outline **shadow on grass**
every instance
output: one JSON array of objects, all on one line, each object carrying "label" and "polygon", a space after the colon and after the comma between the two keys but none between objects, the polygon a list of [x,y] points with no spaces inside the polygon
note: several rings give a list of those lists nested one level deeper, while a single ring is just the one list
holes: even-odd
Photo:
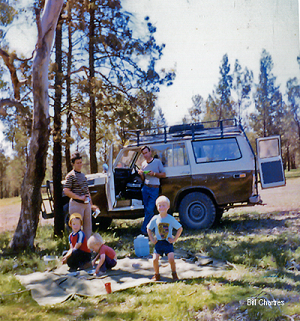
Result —
[{"label": "shadow on grass", "polygon": [[120,220],[113,220],[112,224],[111,225],[107,230],[108,231],[102,232],[100,230],[100,234],[103,233],[112,234],[116,236],[126,236],[126,235],[134,237],[138,236],[141,232],[141,228],[143,220],[143,219],[122,220],[118,219]]},{"label": "shadow on grass", "polygon": [[[264,280],[260,280],[249,282],[249,280],[229,280],[222,276],[218,277],[216,276],[204,277],[186,280],[182,280],[180,281],[190,285],[202,285],[208,283],[217,283],[225,285],[237,286],[245,288],[249,288],[258,287],[257,291],[272,289],[279,289],[283,290],[299,292],[300,291],[300,275],[297,276],[289,272],[285,272],[278,276],[274,275],[268,276],[263,277]],[[294,282],[299,284],[291,284],[284,280],[284,278],[291,278]]]},{"label": "shadow on grass", "polygon": [[[233,216],[223,218],[216,229],[217,231],[226,229],[229,230],[242,232],[246,231],[249,233],[256,233],[258,232],[263,234],[267,231],[271,230],[275,228],[286,228],[293,225],[293,223],[299,218],[289,216],[283,219],[277,219],[272,217],[272,213],[260,214],[255,214],[244,214]],[[287,211],[285,212],[281,212],[281,215],[286,215],[290,213]]]}]

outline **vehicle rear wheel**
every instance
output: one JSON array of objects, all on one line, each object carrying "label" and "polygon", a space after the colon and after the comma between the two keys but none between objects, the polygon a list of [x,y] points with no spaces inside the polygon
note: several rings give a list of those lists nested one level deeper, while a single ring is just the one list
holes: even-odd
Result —
[{"label": "vehicle rear wheel", "polygon": [[215,220],[216,216],[216,209],[214,204],[210,197],[203,193],[199,192],[192,192],[184,197],[181,202],[179,208],[179,214],[180,220],[183,225],[188,228],[195,229],[201,229],[210,228],[213,224]]}]

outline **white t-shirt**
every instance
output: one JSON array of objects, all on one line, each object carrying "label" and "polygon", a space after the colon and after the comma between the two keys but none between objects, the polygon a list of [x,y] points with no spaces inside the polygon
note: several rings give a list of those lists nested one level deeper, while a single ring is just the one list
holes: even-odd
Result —
[{"label": "white t-shirt", "polygon": [[147,228],[151,230],[155,229],[155,233],[157,240],[168,240],[169,237],[172,237],[172,232],[173,228],[177,230],[181,227],[181,224],[172,216],[168,214],[165,218],[163,218],[159,215],[155,215],[148,224]]}]

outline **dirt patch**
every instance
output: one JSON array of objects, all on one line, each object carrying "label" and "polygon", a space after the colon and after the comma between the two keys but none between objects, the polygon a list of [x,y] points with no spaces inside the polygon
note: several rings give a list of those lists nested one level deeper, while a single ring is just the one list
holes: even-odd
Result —
[{"label": "dirt patch", "polygon": [[246,211],[250,212],[267,213],[277,211],[300,211],[300,178],[293,178],[295,179],[290,179],[286,182],[286,186],[274,188],[259,190],[259,195],[260,193],[264,206],[258,205],[253,207],[239,208],[229,211],[237,213]]},{"label": "dirt patch", "polygon": [[[277,188],[273,188],[265,190],[261,190],[260,194],[265,205],[263,206],[258,206],[242,208],[238,208],[230,211],[230,213],[236,213],[237,215],[244,216],[240,213],[249,213],[253,212],[270,214],[264,218],[261,218],[261,222],[260,226],[265,229],[266,233],[271,231],[273,234],[280,229],[288,228],[289,224],[293,225],[293,221],[300,217],[300,178],[288,179],[286,186]],[[12,204],[14,205],[2,206],[0,208],[0,232],[11,230],[15,230],[19,219],[21,204]],[[40,219],[39,224],[43,225],[48,224],[53,224],[54,220],[50,219],[45,220],[41,216]],[[251,229],[251,221],[245,221],[243,224]],[[296,224],[293,228],[299,231],[299,225]],[[252,224],[257,225],[253,221]]]},{"label": "dirt patch", "polygon": [[[0,208],[0,233],[6,231],[12,231],[16,229],[20,215],[21,207],[21,203],[17,203],[19,204],[14,204],[2,206]],[[53,225],[54,220],[52,219],[44,220],[40,215],[39,223],[40,225],[51,224]]]},{"label": "dirt patch", "polygon": [[299,233],[300,229],[300,178],[288,179],[286,186],[282,187],[263,190],[260,190],[260,194],[265,205],[250,207],[233,209],[229,211],[231,221],[231,228],[235,225],[239,233],[256,234],[280,234],[288,231],[292,233]]}]

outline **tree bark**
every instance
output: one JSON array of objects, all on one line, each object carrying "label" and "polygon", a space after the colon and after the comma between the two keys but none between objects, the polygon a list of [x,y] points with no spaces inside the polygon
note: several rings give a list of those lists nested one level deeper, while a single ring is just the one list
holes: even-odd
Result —
[{"label": "tree bark", "polygon": [[97,173],[98,169],[96,153],[96,109],[94,89],[95,66],[94,65],[94,47],[95,25],[95,4],[94,0],[91,0],[89,12],[90,12],[89,40],[89,87],[90,109],[90,131],[89,135],[90,145],[90,169],[91,173]]},{"label": "tree bark", "polygon": [[71,15],[72,9],[72,4],[70,1],[68,4],[68,43],[67,66],[66,88],[67,100],[67,108],[66,131],[66,142],[65,153],[67,172],[71,172],[72,168],[70,153],[70,149],[71,127],[71,120],[72,116],[71,111],[72,104],[71,91],[71,78],[72,56],[72,19]]},{"label": "tree bark", "polygon": [[14,54],[9,54],[0,48],[0,55],[2,58],[5,64],[9,70],[11,77],[12,84],[14,89],[14,97],[16,100],[20,100],[20,88],[24,83],[24,81],[20,82],[17,74],[17,70],[14,65],[14,61],[16,57],[16,55]]},{"label": "tree bark", "polygon": [[63,0],[46,0],[43,13],[40,20],[39,12],[37,12],[37,16],[38,38],[33,63],[32,71],[34,104],[33,109],[33,114],[32,135],[29,142],[27,166],[21,189],[21,209],[19,221],[10,245],[15,250],[20,250],[28,248],[34,249],[34,241],[38,224],[41,204],[41,198],[40,189],[45,175],[46,161],[50,131],[49,126],[50,120],[49,113],[48,90],[48,68],[51,49],[58,18],[62,8]]},{"label": "tree bark", "polygon": [[55,88],[54,111],[53,151],[53,167],[52,171],[53,175],[53,186],[54,208],[54,235],[60,237],[63,235],[64,227],[63,203],[62,194],[62,187],[61,183],[62,179],[62,146],[61,109],[62,111],[61,105],[63,77],[62,64],[62,23],[61,14],[56,28],[55,43],[55,59],[57,67],[55,75]]}]

